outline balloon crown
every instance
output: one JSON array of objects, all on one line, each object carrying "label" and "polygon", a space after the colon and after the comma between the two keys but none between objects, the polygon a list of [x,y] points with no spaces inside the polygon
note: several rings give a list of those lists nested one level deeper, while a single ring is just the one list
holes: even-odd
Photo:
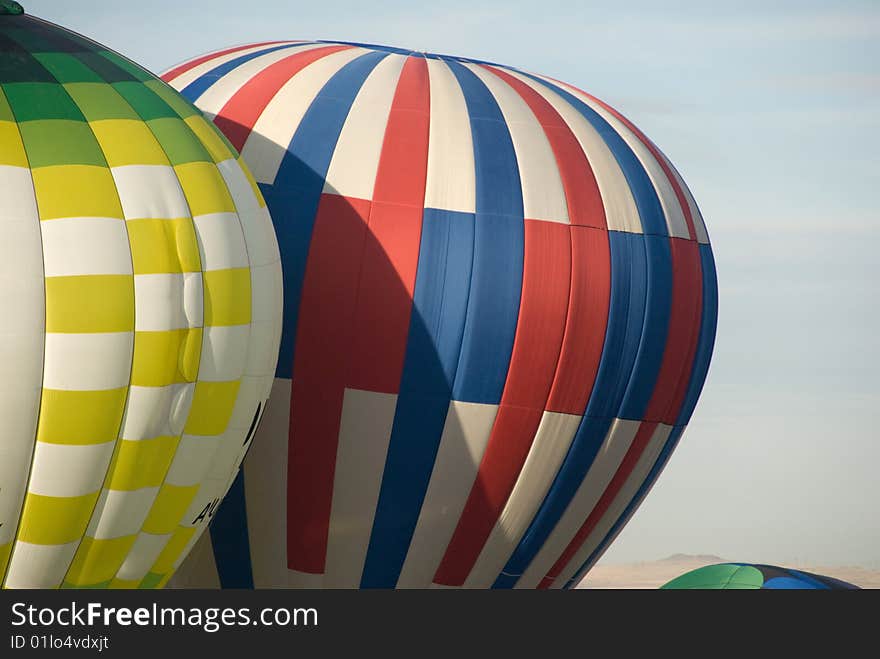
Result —
[{"label": "balloon crown", "polygon": [[19,3],[14,0],[0,0],[0,15],[19,15],[24,14],[24,9]]}]

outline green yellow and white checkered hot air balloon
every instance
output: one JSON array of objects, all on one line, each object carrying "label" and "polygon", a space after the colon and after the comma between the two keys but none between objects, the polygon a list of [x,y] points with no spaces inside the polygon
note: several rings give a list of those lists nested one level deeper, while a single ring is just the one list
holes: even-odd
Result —
[{"label": "green yellow and white checkered hot air balloon", "polygon": [[162,587],[186,554],[235,476],[272,384],[280,332],[281,276],[278,248],[268,213],[259,191],[234,150],[196,109],[157,78],[107,48],[50,23],[23,14],[17,3],[0,0],[0,571],[4,587]]}]

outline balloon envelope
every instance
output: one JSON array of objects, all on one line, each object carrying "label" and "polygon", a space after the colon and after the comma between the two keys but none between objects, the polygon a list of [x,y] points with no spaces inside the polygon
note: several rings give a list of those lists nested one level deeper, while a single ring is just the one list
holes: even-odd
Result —
[{"label": "balloon envelope", "polygon": [[272,384],[281,324],[280,257],[265,203],[233,149],[201,114],[162,81],[100,44],[17,11],[0,14],[0,379],[4,384],[0,397],[0,576],[5,587],[151,587],[163,585],[188,550],[232,480],[249,443],[249,432]]},{"label": "balloon envelope", "polygon": [[239,586],[416,587],[562,587],[571,585],[599,556],[650,488],[685,429],[705,379],[715,333],[716,286],[711,247],[696,203],[668,159],[630,122],[601,101],[564,83],[494,64],[378,46],[321,42],[274,42],[237,47],[202,56],[168,71],[163,78],[208,114],[247,161],[267,200],[277,231],[284,269],[284,325],[276,384],[256,445],[211,531],[211,544],[190,562],[179,583]]},{"label": "balloon envelope", "polygon": [[726,563],[701,567],[686,573],[664,584],[660,589],[838,589],[859,589],[857,586],[834,578],[788,568],[757,564]]}]

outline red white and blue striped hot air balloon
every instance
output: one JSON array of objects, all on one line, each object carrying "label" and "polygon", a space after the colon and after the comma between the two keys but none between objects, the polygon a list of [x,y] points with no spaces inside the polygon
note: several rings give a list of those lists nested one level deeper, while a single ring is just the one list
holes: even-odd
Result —
[{"label": "red white and blue striped hot air balloon", "polygon": [[212,525],[210,537],[181,570],[180,585],[334,587],[570,587],[597,560],[647,493],[682,435],[704,382],[715,337],[717,290],[713,258],[702,218],[688,189],[667,158],[632,124],[602,101],[556,80],[485,62],[354,43],[276,42],[237,47],[197,58],[166,73],[164,78],[209,115],[239,150],[259,183],[274,220],[284,267],[284,326],[277,378],[266,414],[241,476]]}]

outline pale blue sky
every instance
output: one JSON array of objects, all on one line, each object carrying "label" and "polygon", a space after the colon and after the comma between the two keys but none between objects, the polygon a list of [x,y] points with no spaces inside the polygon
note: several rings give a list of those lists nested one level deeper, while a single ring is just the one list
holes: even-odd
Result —
[{"label": "pale blue sky", "polygon": [[21,0],[28,11],[91,36],[157,72],[208,50],[264,39],[314,38],[367,41],[493,60],[560,78],[590,91],[628,115],[676,163],[702,208],[712,240],[719,272],[720,314],[716,348],[707,383],[690,428],[653,492],[603,560],[609,562],[655,559],[675,552],[716,554],[734,560],[776,563],[857,564],[880,569],[880,435],[876,423],[880,412],[878,275],[880,234],[880,5],[876,2],[746,2],[600,2],[448,0],[428,7],[402,0],[299,2],[210,0],[123,2],[116,0]]}]

